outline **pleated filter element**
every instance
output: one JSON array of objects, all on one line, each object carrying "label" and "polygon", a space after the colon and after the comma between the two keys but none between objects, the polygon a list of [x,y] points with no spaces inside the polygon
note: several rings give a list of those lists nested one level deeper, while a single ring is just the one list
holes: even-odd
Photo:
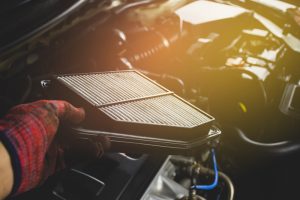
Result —
[{"label": "pleated filter element", "polygon": [[172,92],[153,81],[140,73],[136,71],[117,71],[115,72],[109,72],[82,74],[61,75],[57,76],[57,79],[66,86],[94,106],[95,108],[104,113],[113,120],[119,122],[145,124],[172,127],[191,128],[206,124],[214,120],[214,118],[176,95]]}]

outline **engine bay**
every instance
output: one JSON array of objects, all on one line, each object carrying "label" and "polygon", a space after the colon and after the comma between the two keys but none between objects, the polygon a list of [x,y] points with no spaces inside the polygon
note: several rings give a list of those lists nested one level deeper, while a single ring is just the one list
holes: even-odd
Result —
[{"label": "engine bay", "polygon": [[[286,13],[299,7],[291,3],[282,3],[287,7],[285,12],[266,6],[267,3],[252,7],[256,1],[188,0],[181,1],[167,0],[163,1],[147,0],[140,1],[122,0],[86,0],[72,12],[67,14],[50,28],[38,34],[31,34],[17,45],[7,45],[0,48],[1,116],[5,114],[12,106],[40,99],[53,99],[48,90],[59,90],[59,87],[50,87],[54,75],[103,73],[109,71],[122,73],[134,70],[177,95],[196,108],[212,116],[215,120],[210,131],[219,134],[191,153],[185,152],[171,155],[158,149],[154,150],[156,143],[146,152],[139,148],[126,152],[130,144],[120,151],[108,152],[100,159],[95,161],[80,163],[51,177],[40,187],[12,199],[52,199],[71,200],[84,199],[127,200],[140,199],[145,200],[190,199],[294,199],[298,197],[297,184],[300,177],[299,169],[300,137],[299,139],[300,121],[300,45],[299,26],[292,23]],[[130,88],[125,94],[138,91],[141,83],[116,83],[108,87]],[[163,135],[148,127],[132,128],[132,124],[125,128],[155,135]],[[170,112],[165,117],[184,119],[180,114]],[[141,108],[136,115],[146,116]],[[83,106],[79,101],[73,101],[74,105]],[[172,135],[171,129],[164,132]],[[154,119],[160,120],[156,112]],[[116,131],[108,128],[103,131]],[[103,86],[102,90],[110,91]],[[145,101],[146,107],[151,105]],[[135,119],[133,114],[129,120]],[[101,88],[100,81],[97,87]]]}]

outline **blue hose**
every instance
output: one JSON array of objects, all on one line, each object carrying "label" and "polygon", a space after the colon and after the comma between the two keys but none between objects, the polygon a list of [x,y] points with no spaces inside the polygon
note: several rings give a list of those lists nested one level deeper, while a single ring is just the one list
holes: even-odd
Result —
[{"label": "blue hose", "polygon": [[202,190],[213,190],[218,184],[218,178],[219,180],[218,173],[217,164],[216,157],[214,149],[212,149],[212,155],[214,167],[214,180],[212,184],[208,185],[196,185],[192,187],[193,189]]}]

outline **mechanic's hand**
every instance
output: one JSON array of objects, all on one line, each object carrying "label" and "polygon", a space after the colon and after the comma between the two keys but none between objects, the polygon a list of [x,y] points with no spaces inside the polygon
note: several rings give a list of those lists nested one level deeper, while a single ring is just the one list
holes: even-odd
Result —
[{"label": "mechanic's hand", "polygon": [[32,103],[19,105],[11,109],[7,115],[0,122],[0,139],[10,154],[14,175],[14,184],[12,194],[19,194],[35,187],[54,172],[55,167],[49,167],[49,161],[55,161],[56,157],[59,152],[56,149],[54,155],[52,152],[52,158],[45,159],[46,154],[50,147],[56,146],[52,142],[57,131],[60,121],[67,121],[71,123],[79,123],[84,119],[85,113],[83,109],[77,108],[64,101],[56,101],[42,100]]}]

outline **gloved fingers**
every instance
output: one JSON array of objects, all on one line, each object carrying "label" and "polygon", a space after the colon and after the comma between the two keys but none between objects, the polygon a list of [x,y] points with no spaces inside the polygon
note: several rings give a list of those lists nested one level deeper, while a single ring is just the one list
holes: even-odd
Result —
[{"label": "gloved fingers", "polygon": [[85,117],[85,113],[84,109],[75,107],[69,103],[65,101],[59,100],[40,100],[38,101],[26,104],[21,104],[12,108],[9,113],[9,115],[13,115],[15,117],[19,115],[23,116],[25,114],[31,113],[36,115],[42,118],[41,114],[45,115],[47,110],[47,115],[52,114],[56,114],[59,119],[68,121],[72,123],[78,123],[82,121]]},{"label": "gloved fingers", "polygon": [[85,116],[85,113],[84,109],[75,107],[69,103],[65,101],[54,100],[49,102],[51,103],[55,106],[59,119],[69,121],[67,122],[76,123],[74,124],[79,123],[84,120]]},{"label": "gloved fingers", "polygon": [[90,142],[93,144],[94,148],[94,154],[96,158],[98,158],[102,157],[102,154],[103,156],[105,150],[107,150],[110,146],[110,141],[108,137],[100,136],[96,136],[98,137],[95,137],[93,141]]},{"label": "gloved fingers", "polygon": [[53,142],[50,146],[45,156],[44,167],[43,172],[42,179],[41,183],[45,181],[48,177],[52,175],[56,172],[61,170],[65,168],[66,166],[64,159],[64,150],[62,149],[57,141],[53,141]]},{"label": "gloved fingers", "polygon": [[87,162],[101,157],[104,153],[110,146],[110,141],[108,137],[102,136],[96,136],[91,138],[81,137],[75,138],[77,137],[71,138],[69,138],[66,143],[62,144],[62,148],[64,149],[65,156],[64,156],[66,163],[67,166],[73,166],[79,163]]},{"label": "gloved fingers", "polygon": [[110,148],[111,144],[109,138],[104,136],[99,135],[99,137],[98,135],[95,139],[96,143],[100,143],[103,148],[103,150],[106,150]]}]

